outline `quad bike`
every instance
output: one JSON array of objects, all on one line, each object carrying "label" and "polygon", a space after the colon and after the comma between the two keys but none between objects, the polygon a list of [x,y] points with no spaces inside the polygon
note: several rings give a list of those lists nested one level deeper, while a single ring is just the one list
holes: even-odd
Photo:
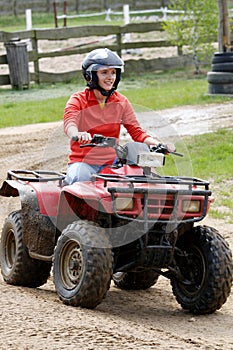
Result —
[{"label": "quad bike", "polygon": [[204,314],[213,313],[225,303],[231,291],[233,268],[231,251],[225,239],[212,227],[194,225],[205,217],[213,200],[208,182],[194,177],[162,176],[154,172],[154,168],[164,165],[164,159],[169,152],[163,144],[149,149],[145,144],[130,142],[124,146],[117,145],[116,139],[95,135],[91,143],[84,146],[95,147],[111,147],[115,149],[117,157],[113,165],[104,168],[89,181],[64,186],[64,173],[46,171],[10,170],[0,190],[0,196],[19,197],[21,202],[21,209],[9,214],[3,227],[0,246],[2,275],[6,283],[29,287],[38,287],[47,282],[53,264],[53,278],[57,294],[66,305],[94,308],[105,298],[112,279],[119,289],[131,290],[148,289],[156,283],[160,275],[169,279],[176,299],[182,308],[194,314]]}]

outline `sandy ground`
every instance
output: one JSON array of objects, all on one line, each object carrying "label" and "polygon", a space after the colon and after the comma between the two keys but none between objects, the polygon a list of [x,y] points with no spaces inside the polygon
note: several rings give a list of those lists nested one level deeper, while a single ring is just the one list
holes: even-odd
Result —
[{"label": "sandy ground", "polygon": [[[65,349],[104,350],[113,349],[117,350],[172,349],[184,350],[188,349],[227,350],[233,349],[233,291],[222,309],[213,314],[205,316],[194,316],[183,311],[175,300],[168,280],[160,276],[158,283],[147,291],[131,292],[118,290],[112,285],[105,300],[94,310],[89,310],[65,306],[58,298],[51,277],[45,286],[35,289],[16,287],[5,284],[0,276],[0,300],[1,306],[0,313],[1,317],[0,330],[0,349],[5,350],[58,350]],[[67,139],[63,136],[61,122],[38,125],[0,129],[0,183],[4,180],[8,169],[31,169],[46,168],[58,170],[65,167],[68,148]],[[157,135],[163,139],[169,135],[176,139],[181,139],[183,135],[199,133],[214,130],[220,127],[233,127],[232,107],[233,103],[207,106],[199,108],[193,108],[187,107],[159,112],[152,116],[151,112],[139,114],[138,117],[144,128]],[[204,222],[219,229],[226,238],[233,250],[233,225],[208,218]],[[17,206],[17,200],[0,197],[0,226],[8,213]]]}]

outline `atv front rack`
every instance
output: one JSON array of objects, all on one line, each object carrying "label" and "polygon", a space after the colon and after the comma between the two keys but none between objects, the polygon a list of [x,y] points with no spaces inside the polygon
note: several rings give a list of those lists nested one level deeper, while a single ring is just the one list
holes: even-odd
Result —
[{"label": "atv front rack", "polygon": [[[157,222],[158,223],[165,223],[174,224],[200,221],[206,216],[208,207],[208,199],[211,195],[211,191],[209,189],[209,182],[197,178],[185,177],[154,176],[154,178],[140,175],[138,176],[131,175],[133,176],[110,175],[95,175],[96,179],[104,181],[104,187],[108,186],[108,191],[111,195],[112,203],[112,209],[115,216],[121,219],[125,219],[131,221],[136,221],[144,223],[145,233],[148,230],[149,224]],[[136,217],[128,212],[124,213],[116,209],[116,198],[121,196],[122,194],[134,197],[140,197],[143,204],[142,214]],[[202,203],[202,209],[198,216],[186,217],[184,213],[182,217],[179,212],[180,205],[179,200],[187,198],[189,201],[192,196],[196,198],[200,196],[203,198]],[[124,183],[129,186],[112,186],[112,182]],[[155,184],[161,184],[161,187],[149,186]],[[177,185],[172,187],[171,185]]]},{"label": "atv front rack", "polygon": [[62,173],[53,171],[41,170],[34,170],[36,171],[28,170],[9,170],[7,173],[7,180],[11,180],[15,179],[23,181],[36,182],[40,182],[57,181],[57,180],[61,182],[65,177],[66,176]]},{"label": "atv front rack", "polygon": [[209,190],[209,182],[198,178],[191,177],[187,177],[179,176],[181,177],[169,176],[161,176],[157,174],[152,175],[154,176],[147,177],[149,176],[139,175],[116,175],[108,174],[100,175],[102,174],[92,175],[92,180],[103,180],[104,182],[104,187],[106,187],[108,182],[121,182],[128,183],[132,186],[135,183],[159,184],[171,184],[184,185],[188,185],[190,189],[191,190],[193,186],[200,186],[205,188],[205,190]]}]

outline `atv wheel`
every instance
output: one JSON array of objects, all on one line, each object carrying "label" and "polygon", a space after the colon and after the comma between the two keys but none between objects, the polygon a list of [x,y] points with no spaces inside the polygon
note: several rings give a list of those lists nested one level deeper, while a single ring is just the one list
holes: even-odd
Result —
[{"label": "atv wheel", "polygon": [[50,275],[51,263],[46,262],[33,259],[29,256],[27,248],[22,239],[21,216],[21,211],[15,211],[8,216],[3,227],[1,238],[0,250],[1,268],[2,275],[6,283],[16,285],[24,286],[33,288],[38,287],[46,283],[47,280]]},{"label": "atv wheel", "polygon": [[145,270],[147,271],[135,272],[127,272],[129,273],[122,272],[118,272],[113,275],[113,280],[116,286],[124,290],[144,290],[149,288],[154,285],[157,281],[159,276],[160,275],[152,270]]},{"label": "atv wheel", "polygon": [[95,308],[104,298],[110,286],[112,271],[112,250],[110,249],[109,242],[104,230],[98,226],[86,221],[80,220],[69,225],[63,232],[58,240],[54,255],[54,282],[56,290],[61,300],[66,304],[73,306],[79,306],[89,308]]},{"label": "atv wheel", "polygon": [[171,281],[173,292],[178,302],[183,308],[188,310],[194,314],[206,314],[213,313],[225,303],[230,293],[232,282],[232,274],[233,270],[232,257],[232,253],[223,237],[213,228],[205,226],[199,226],[188,232],[177,241],[177,246],[185,253],[186,257],[178,255],[176,257],[177,264],[183,277],[183,282],[173,278]]}]

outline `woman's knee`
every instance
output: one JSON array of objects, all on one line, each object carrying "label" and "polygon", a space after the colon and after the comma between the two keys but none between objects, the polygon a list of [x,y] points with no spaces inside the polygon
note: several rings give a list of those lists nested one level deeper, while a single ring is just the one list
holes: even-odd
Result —
[{"label": "woman's knee", "polygon": [[92,173],[92,172],[89,165],[84,163],[73,163],[68,166],[66,177],[64,181],[70,185],[76,182],[84,181],[88,181],[91,179]]}]

